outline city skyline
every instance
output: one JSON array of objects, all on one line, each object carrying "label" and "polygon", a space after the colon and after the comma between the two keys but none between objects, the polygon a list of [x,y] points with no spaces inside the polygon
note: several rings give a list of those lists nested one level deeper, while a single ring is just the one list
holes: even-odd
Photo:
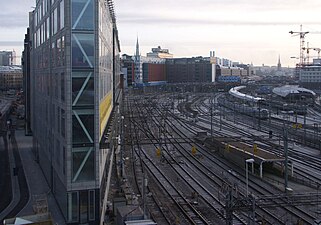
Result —
[{"label": "city skyline", "polygon": [[[289,30],[299,31],[302,23],[304,31],[321,31],[321,24],[318,20],[318,9],[321,5],[318,0],[296,1],[287,0],[280,2],[275,0],[259,1],[241,0],[237,2],[233,1],[220,1],[201,0],[196,3],[189,0],[172,2],[168,0],[160,1],[146,1],[142,0],[132,1],[117,0],[115,5],[122,54],[133,54],[135,50],[136,38],[139,37],[141,51],[144,56],[151,48],[159,45],[170,50],[174,57],[209,56],[209,52],[214,50],[217,56],[245,63],[252,63],[256,65],[276,65],[280,54],[282,66],[294,66],[296,60],[289,57],[299,57],[299,37],[291,37]],[[0,40],[0,50],[15,50],[20,57],[22,51],[24,34],[28,25],[28,12],[32,11],[36,0],[27,0],[19,3],[19,7],[14,6],[15,2],[4,2],[3,10],[0,14],[1,21],[0,28],[1,35]],[[320,35],[308,34],[306,40],[313,47],[321,47]],[[311,56],[317,55],[312,51]]]}]

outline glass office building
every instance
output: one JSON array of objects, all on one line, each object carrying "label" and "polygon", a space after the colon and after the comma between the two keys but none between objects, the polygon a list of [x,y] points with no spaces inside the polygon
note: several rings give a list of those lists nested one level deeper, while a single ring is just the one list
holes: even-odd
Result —
[{"label": "glass office building", "polygon": [[30,15],[29,27],[30,35],[30,122],[34,140],[34,152],[63,214],[68,224],[97,224],[102,223],[105,211],[110,178],[110,171],[113,154],[113,145],[102,145],[108,135],[104,131],[112,129],[111,116],[114,110],[115,103],[120,99],[119,82],[120,69],[119,60],[119,44],[112,0],[37,0],[36,8]]}]

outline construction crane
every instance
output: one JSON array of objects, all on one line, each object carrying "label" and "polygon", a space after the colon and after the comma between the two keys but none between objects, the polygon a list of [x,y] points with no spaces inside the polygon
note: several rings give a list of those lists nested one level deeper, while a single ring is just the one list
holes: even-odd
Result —
[{"label": "construction crane", "polygon": [[[309,47],[309,42],[307,42],[307,47],[303,47],[302,50],[305,51],[306,49],[307,55],[306,59],[307,57],[307,64],[309,64],[309,54],[311,49],[314,49]],[[304,58],[304,62],[305,64],[305,60]]]},{"label": "construction crane", "polygon": [[307,47],[303,47],[304,52],[306,49],[307,55],[307,62],[309,65],[309,58],[310,50],[312,50],[317,51],[318,55],[318,60],[320,58],[320,54],[321,48],[317,48],[309,47],[309,42],[307,42]]},{"label": "construction crane", "polygon": [[299,33],[298,31],[290,31],[289,33],[293,35],[291,36],[300,36],[300,58],[299,56],[300,62],[300,66],[304,65],[303,64],[304,56],[304,50],[303,50],[305,42],[305,35],[311,32],[307,31],[302,31],[302,25],[300,25],[300,29]]},{"label": "construction crane", "polygon": [[300,25],[300,30],[299,32],[295,31],[290,31],[289,33],[293,35],[291,36],[300,36],[300,61],[299,66],[302,66],[305,62],[304,51],[307,50],[307,63],[309,63],[309,50],[313,50],[312,49],[318,52],[318,58],[320,58],[320,48],[310,48],[307,44],[307,47],[304,46],[305,42],[305,35],[310,33],[311,34],[321,34],[321,32],[319,31],[312,31],[314,32],[306,31],[302,31],[302,25]]},{"label": "construction crane", "polygon": [[314,51],[317,51],[318,55],[318,59],[320,59],[320,54],[321,48],[313,48]]},{"label": "construction crane", "polygon": [[11,65],[16,65],[16,59],[21,59],[21,55],[16,55],[16,53],[14,49],[11,54],[12,55],[9,55],[10,66]]}]

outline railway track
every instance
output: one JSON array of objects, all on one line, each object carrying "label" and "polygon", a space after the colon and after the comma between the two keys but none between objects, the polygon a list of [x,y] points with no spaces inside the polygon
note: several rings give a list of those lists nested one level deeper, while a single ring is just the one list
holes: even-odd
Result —
[{"label": "railway track", "polygon": [[[289,155],[290,159],[298,166],[295,173],[301,177],[307,180],[307,182],[310,186],[312,185],[316,188],[320,185],[321,181],[321,177],[318,172],[321,165],[321,159],[319,156],[311,155],[307,153],[293,149],[293,148],[289,147]],[[271,152],[279,155],[284,153],[284,151],[281,147],[275,148],[277,144],[268,140],[264,139],[259,136],[254,136],[249,134],[248,131],[240,130],[238,125],[237,127],[230,123],[223,122],[224,124],[224,129],[242,135],[243,137],[247,137],[255,139],[263,144],[265,147],[268,146]],[[237,122],[246,128],[250,129],[252,128],[248,124],[242,123],[242,121]],[[209,123],[208,119],[201,119],[201,121]],[[252,142],[246,141],[244,138],[243,142],[248,142],[249,144],[253,144]],[[268,136],[268,131],[260,131],[263,132]],[[218,122],[217,118],[213,119]],[[313,172],[311,168],[315,170]],[[237,130],[234,128],[238,128]],[[204,106],[204,104],[201,105]],[[200,109],[200,107],[197,108]],[[207,117],[202,117],[205,118]],[[281,141],[281,136],[280,139]]]},{"label": "railway track", "polygon": [[[303,214],[304,215],[311,220],[312,218],[312,217],[308,215],[303,211],[300,209],[294,209],[297,210],[301,213],[301,216]],[[295,211],[293,214],[297,214]],[[234,127],[234,129],[235,129],[235,128]],[[261,186],[261,188],[262,188],[262,187]]]},{"label": "railway track", "polygon": [[[157,135],[160,132],[155,131],[155,127],[162,127],[164,123],[160,118],[164,118],[160,109],[154,106],[147,107],[147,109],[140,107],[140,103],[138,101],[135,106],[139,112],[139,120],[136,125],[141,130],[140,133],[144,133],[143,137],[139,137],[144,140],[144,145],[154,145],[154,150],[160,144]],[[169,144],[163,146],[164,150],[167,146],[172,146],[176,152],[183,151],[182,149],[191,148],[191,144],[193,140],[186,136],[178,136],[179,131],[173,131],[176,129],[180,130],[180,132],[184,131],[184,135],[187,135],[186,130],[192,134],[196,134],[197,131],[202,130],[209,130],[194,123],[187,122],[185,119],[179,118],[169,110],[167,110],[165,123],[171,130],[176,136],[171,138],[167,138],[167,143]],[[284,215],[289,214],[296,218],[302,217],[303,221],[308,224],[311,224],[313,217],[297,207],[279,207],[284,211]],[[273,224],[277,223],[281,224],[285,222],[270,212],[265,211],[265,209],[260,209],[258,215],[261,218],[268,220],[268,223]],[[264,187],[252,183],[248,185],[254,190],[262,190],[254,195],[268,195],[275,194],[270,192],[271,186],[263,188]],[[244,172],[236,170],[236,172],[230,172],[234,176],[234,180],[244,181],[245,179],[243,174]],[[172,151],[166,152],[166,158],[177,166],[180,162],[175,160],[175,158],[171,158]],[[194,165],[188,160],[188,166],[191,171],[197,171],[196,167],[200,168],[202,165]],[[194,158],[186,153],[180,152],[180,157],[187,161],[188,158]],[[204,172],[194,172],[193,177],[205,177]],[[223,170],[227,172],[230,165],[222,165],[218,171]],[[198,149],[202,149],[202,156],[209,154],[202,146],[197,146]],[[147,121],[143,118],[147,116],[154,118]],[[163,103],[157,102],[166,108],[167,103]],[[207,157],[213,157],[212,153]],[[228,126],[225,125],[224,129],[227,129]],[[175,140],[185,140],[183,141],[179,141],[175,142]],[[208,160],[214,160],[214,159],[208,158]],[[174,121],[171,125],[170,121]],[[267,219],[263,217],[271,217]],[[151,152],[149,150],[144,152]],[[217,187],[217,180],[215,184]],[[175,128],[176,125],[179,128]],[[165,130],[165,127],[161,128]],[[221,159],[215,159],[219,161]],[[209,174],[211,172],[205,172]],[[256,179],[255,177],[250,179]],[[204,162],[199,163],[203,164]]]},{"label": "railway track", "polygon": [[[218,218],[222,218],[220,209],[222,207],[215,208],[215,206],[212,206],[213,202],[213,201],[217,201],[213,195],[208,192],[206,192],[206,189],[199,184],[198,181],[191,177],[187,171],[181,167],[180,168],[179,162],[175,162],[174,164],[176,165],[174,169],[179,174],[180,180],[185,180],[185,185],[193,187],[189,187],[195,192],[197,192],[197,188],[198,190],[202,189],[203,195],[200,195],[199,198],[203,198],[203,202],[204,201],[208,204],[211,209],[215,211],[216,216],[214,217]],[[172,166],[172,163],[169,161],[176,161],[173,158],[169,159],[166,156],[166,160],[168,163],[168,165]],[[140,124],[140,127],[145,134],[147,133],[147,130],[143,130],[144,125]],[[237,219],[243,224],[245,224],[241,219]],[[170,156],[169,152],[165,155]],[[158,144],[156,140],[154,145]],[[190,191],[185,195],[189,195]],[[221,223],[225,220],[221,219]],[[206,193],[206,197],[202,197],[205,195]]]}]

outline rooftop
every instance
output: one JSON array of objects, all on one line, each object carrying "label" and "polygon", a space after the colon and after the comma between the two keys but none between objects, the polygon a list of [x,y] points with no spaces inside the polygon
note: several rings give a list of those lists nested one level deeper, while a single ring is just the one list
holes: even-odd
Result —
[{"label": "rooftop", "polygon": [[6,72],[10,71],[15,72],[22,72],[22,68],[19,66],[0,66],[0,72]]},{"label": "rooftop", "polygon": [[314,96],[316,95],[315,92],[312,91],[308,89],[300,87],[297,85],[285,85],[283,86],[274,88],[272,92],[280,96],[285,97],[290,94],[302,94],[300,93],[312,94]]}]

